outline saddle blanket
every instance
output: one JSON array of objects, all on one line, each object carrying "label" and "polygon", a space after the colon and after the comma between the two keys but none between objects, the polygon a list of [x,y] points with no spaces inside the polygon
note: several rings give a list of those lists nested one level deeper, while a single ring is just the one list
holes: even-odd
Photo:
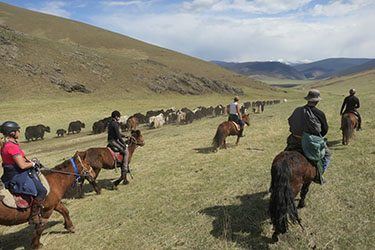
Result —
[{"label": "saddle blanket", "polygon": [[[11,208],[20,208],[25,209],[31,206],[32,205],[33,197],[29,195],[19,194],[12,194],[8,189],[4,188],[0,190],[0,196],[5,196],[2,200],[3,204]],[[41,182],[46,189],[47,191],[47,195],[48,195],[50,191],[50,187],[48,182],[44,175],[40,173],[39,176],[39,180],[40,178]]]},{"label": "saddle blanket", "polygon": [[239,132],[240,129],[240,125],[233,121],[231,121],[236,127]]}]

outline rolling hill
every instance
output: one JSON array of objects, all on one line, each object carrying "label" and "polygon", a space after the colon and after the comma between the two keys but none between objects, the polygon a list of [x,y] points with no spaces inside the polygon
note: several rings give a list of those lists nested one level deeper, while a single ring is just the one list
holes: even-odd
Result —
[{"label": "rolling hill", "polygon": [[17,89],[23,89],[17,94],[31,96],[88,94],[103,97],[138,95],[144,95],[168,93],[183,95],[196,95],[216,93],[227,95],[243,95],[247,93],[266,92],[268,96],[277,95],[278,91],[263,83],[224,69],[214,64],[163,48],[155,46],[112,32],[79,22],[36,12],[16,7],[0,2],[0,72],[2,76],[0,80],[0,92],[4,93]]}]

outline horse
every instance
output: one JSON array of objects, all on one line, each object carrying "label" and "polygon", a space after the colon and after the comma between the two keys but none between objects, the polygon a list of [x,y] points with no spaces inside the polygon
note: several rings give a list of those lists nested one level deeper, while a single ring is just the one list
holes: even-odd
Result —
[{"label": "horse", "polygon": [[283,151],[276,156],[272,162],[271,175],[271,183],[270,190],[271,196],[269,206],[270,217],[274,228],[274,232],[272,238],[275,242],[278,241],[278,235],[286,233],[288,229],[288,215],[293,224],[297,221],[303,229],[294,201],[299,192],[301,198],[298,205],[298,209],[305,207],[305,198],[311,183],[318,175],[317,168],[312,165],[300,152],[294,151]]},{"label": "horse", "polygon": [[[87,153],[83,152],[77,151],[71,159],[67,160],[51,169],[40,171],[45,175],[50,187],[50,191],[43,203],[43,208],[41,212],[41,215],[45,222],[52,214],[54,210],[60,213],[64,218],[64,227],[70,232],[74,232],[74,227],[70,218],[68,209],[60,202],[66,190],[76,181],[76,177],[94,178],[95,174],[93,170],[87,162],[86,157]],[[9,207],[0,202],[0,224],[2,225],[9,226],[16,225],[28,222],[31,212],[31,208],[18,209]],[[40,241],[41,234],[42,234],[46,227],[47,223],[35,225],[35,231],[31,246],[34,249],[40,249],[43,245]],[[75,166],[73,165],[72,161],[74,162]]]},{"label": "horse", "polygon": [[[229,136],[233,135],[237,135],[237,138],[236,145],[238,145],[240,137],[240,130],[236,127],[238,126],[231,121],[223,121],[218,127],[215,135],[213,139],[212,143],[214,150],[215,151],[223,145],[226,150],[227,148],[226,141],[226,137]],[[250,119],[249,114],[247,114],[242,116],[242,120],[248,127],[250,124]]]},{"label": "horse", "polygon": [[[87,154],[87,158],[88,162],[95,172],[96,176],[93,180],[88,180],[95,190],[96,194],[101,194],[101,189],[95,181],[99,174],[102,168],[107,169],[114,169],[122,162],[117,162],[113,153],[109,148],[105,147],[101,147],[97,148],[90,148],[86,150]],[[130,137],[128,141],[128,149],[129,153],[128,160],[128,164],[130,164],[133,154],[137,146],[144,146],[145,144],[143,137],[140,130],[133,130]],[[123,184],[129,184],[126,173],[122,173],[119,179],[113,182],[112,186],[113,190],[118,189],[119,182],[123,181]],[[84,197],[83,188],[84,178],[80,183],[80,189],[79,194],[82,199]]]},{"label": "horse", "polygon": [[351,113],[346,113],[342,115],[341,123],[342,133],[343,137],[342,142],[343,145],[348,145],[349,143],[349,139],[353,136],[354,130],[358,125],[358,120],[355,114]]}]

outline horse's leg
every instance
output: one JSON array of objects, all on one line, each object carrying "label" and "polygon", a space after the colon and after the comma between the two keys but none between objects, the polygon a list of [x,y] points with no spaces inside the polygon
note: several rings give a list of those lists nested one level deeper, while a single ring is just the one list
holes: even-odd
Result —
[{"label": "horse's leg", "polygon": [[95,191],[97,195],[101,194],[101,189],[97,183],[96,184],[96,179],[99,174],[99,173],[101,170],[101,168],[96,168],[98,169],[94,169],[95,174],[95,178],[92,180],[90,181],[88,178],[89,183],[91,184]]},{"label": "horse's leg", "polygon": [[239,134],[236,141],[236,145],[238,145],[240,138]]},{"label": "horse's leg", "polygon": [[126,171],[122,166],[121,170],[121,174],[119,179],[113,182],[113,186],[112,184],[113,190],[117,190],[118,188],[117,186],[119,185],[121,181],[123,181],[126,177]]},{"label": "horse's leg", "polygon": [[46,226],[46,223],[41,225],[39,224],[38,224],[35,226],[34,235],[31,246],[33,250],[34,249],[39,249],[43,247],[43,245],[44,244],[40,243],[40,239],[41,235],[44,230]]},{"label": "horse's leg", "polygon": [[298,205],[298,208],[302,208],[305,207],[305,199],[307,192],[308,194],[309,187],[311,183],[312,182],[303,184],[300,195],[301,198]]},{"label": "horse's leg", "polygon": [[64,218],[64,228],[68,230],[69,232],[73,233],[75,232],[73,224],[70,218],[68,209],[63,205],[62,205],[60,201],[54,209],[56,211],[60,213]]}]

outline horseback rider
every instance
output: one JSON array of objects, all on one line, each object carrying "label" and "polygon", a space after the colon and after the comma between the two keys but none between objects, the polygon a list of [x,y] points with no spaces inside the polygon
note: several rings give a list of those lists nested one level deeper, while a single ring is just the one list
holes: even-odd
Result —
[{"label": "horseback rider", "polygon": [[[360,106],[360,104],[359,99],[355,96],[356,92],[357,91],[353,88],[349,90],[349,96],[345,97],[341,108],[340,113],[341,116],[346,113],[352,113],[356,115],[358,119],[358,123],[357,130],[358,131],[362,130],[361,125],[361,117],[358,111],[357,110]],[[345,107],[345,111],[343,113],[343,111]]]},{"label": "horseback rider", "polygon": [[119,111],[115,110],[111,114],[112,119],[108,126],[108,138],[107,136],[108,144],[111,146],[118,148],[120,153],[123,154],[124,158],[123,158],[121,170],[122,174],[126,174],[129,170],[128,165],[128,160],[129,154],[128,147],[124,140],[121,138],[128,138],[128,137],[120,133],[119,129],[119,125],[118,123],[120,119],[121,115]]},{"label": "horseback rider", "polygon": [[31,209],[31,213],[29,221],[30,224],[44,224],[47,220],[42,219],[40,214],[43,207],[42,204],[47,194],[47,191],[33,171],[36,162],[28,161],[25,157],[25,155],[20,148],[17,142],[20,134],[20,127],[16,122],[10,121],[6,121],[1,126],[1,133],[5,136],[0,140],[1,148],[2,166],[4,170],[3,175],[1,179],[7,189],[9,189],[12,193],[21,194],[26,194],[35,197]]},{"label": "horseback rider", "polygon": [[[296,108],[292,114],[288,119],[289,124],[291,133],[287,139],[287,146],[284,151],[297,151],[303,154],[302,143],[302,135],[304,132],[310,134],[324,137],[328,131],[328,126],[327,122],[326,117],[323,111],[319,110],[316,106],[321,99],[319,90],[312,89],[304,99],[307,100],[307,104],[304,106]],[[322,160],[322,175],[328,167],[330,161],[331,153],[326,144],[325,147],[325,154]],[[307,117],[308,112],[317,118],[314,122],[314,125]],[[327,182],[321,175],[322,183]]]},{"label": "horseback rider", "polygon": [[234,97],[234,102],[229,105],[229,114],[228,121],[232,121],[239,125],[240,126],[239,137],[243,137],[246,135],[243,135],[244,126],[244,122],[242,120],[242,116],[240,110],[239,103],[238,105],[239,97],[237,96]]}]

